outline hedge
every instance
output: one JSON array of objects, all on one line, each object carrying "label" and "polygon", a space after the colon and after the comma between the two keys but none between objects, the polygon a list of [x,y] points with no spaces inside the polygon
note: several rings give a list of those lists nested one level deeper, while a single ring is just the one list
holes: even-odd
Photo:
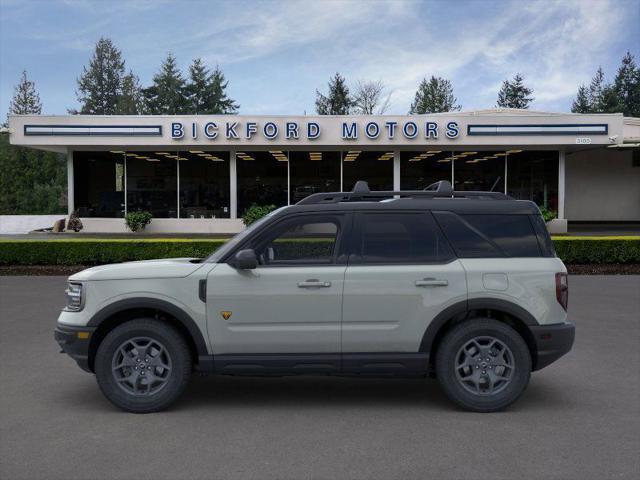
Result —
[{"label": "hedge", "polygon": [[[207,256],[220,247],[225,240],[179,239],[74,239],[57,240],[20,240],[0,239],[0,265],[95,265],[128,261],[162,258],[195,257],[201,258]],[[553,237],[557,254],[566,264],[589,264],[640,263],[640,237],[567,237]],[[320,249],[325,247],[314,242],[303,241],[298,243],[298,248],[303,244],[307,248]]]}]

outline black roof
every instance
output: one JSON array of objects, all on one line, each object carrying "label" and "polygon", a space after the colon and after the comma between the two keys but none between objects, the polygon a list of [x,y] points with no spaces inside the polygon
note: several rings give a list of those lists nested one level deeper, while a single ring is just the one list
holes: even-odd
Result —
[{"label": "black roof", "polygon": [[534,202],[523,200],[516,200],[502,193],[494,192],[475,192],[453,191],[449,182],[443,181],[431,185],[424,190],[414,191],[370,191],[366,182],[358,181],[352,192],[338,192],[318,193],[309,196],[285,210],[287,214],[296,212],[337,211],[379,211],[412,210],[450,211],[456,213],[483,214],[539,214],[539,209]]}]

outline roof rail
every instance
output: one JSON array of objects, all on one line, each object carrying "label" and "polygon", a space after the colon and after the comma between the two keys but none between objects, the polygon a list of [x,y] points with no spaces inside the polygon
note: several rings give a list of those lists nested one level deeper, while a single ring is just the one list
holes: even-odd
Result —
[{"label": "roof rail", "polygon": [[370,191],[367,181],[357,181],[351,192],[335,192],[317,193],[306,197],[298,202],[297,205],[303,205],[332,203],[365,201],[374,202],[394,198],[437,199],[446,198],[470,198],[486,200],[507,200],[512,198],[502,193],[496,192],[468,191],[453,191],[450,181],[440,181],[430,185],[423,190],[411,191]]}]

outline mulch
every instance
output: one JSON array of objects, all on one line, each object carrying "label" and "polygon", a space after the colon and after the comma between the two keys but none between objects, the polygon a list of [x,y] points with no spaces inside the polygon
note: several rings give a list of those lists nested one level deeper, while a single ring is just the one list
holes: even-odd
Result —
[{"label": "mulch", "polygon": [[[81,265],[0,265],[0,276],[22,276],[26,275],[45,276],[68,276],[78,272],[89,267]],[[567,265],[568,273],[575,275],[636,275],[640,274],[640,264],[603,264]]]}]

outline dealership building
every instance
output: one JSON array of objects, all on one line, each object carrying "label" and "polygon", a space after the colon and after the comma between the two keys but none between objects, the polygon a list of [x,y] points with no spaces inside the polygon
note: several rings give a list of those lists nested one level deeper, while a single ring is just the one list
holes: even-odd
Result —
[{"label": "dealership building", "polygon": [[87,232],[125,232],[123,217],[129,211],[147,210],[154,216],[148,232],[211,233],[234,233],[242,228],[241,216],[252,204],[281,206],[295,203],[313,192],[350,190],[357,180],[367,180],[372,190],[419,190],[438,180],[450,180],[456,190],[489,190],[503,192],[515,198],[531,200],[557,213],[558,218],[549,225],[554,233],[566,232],[568,222],[640,223],[640,118],[626,118],[621,114],[568,114],[506,109],[405,116],[250,116],[239,115],[153,116],[11,116],[9,120],[10,142],[17,145],[62,153],[68,157],[68,211],[78,210]]}]

